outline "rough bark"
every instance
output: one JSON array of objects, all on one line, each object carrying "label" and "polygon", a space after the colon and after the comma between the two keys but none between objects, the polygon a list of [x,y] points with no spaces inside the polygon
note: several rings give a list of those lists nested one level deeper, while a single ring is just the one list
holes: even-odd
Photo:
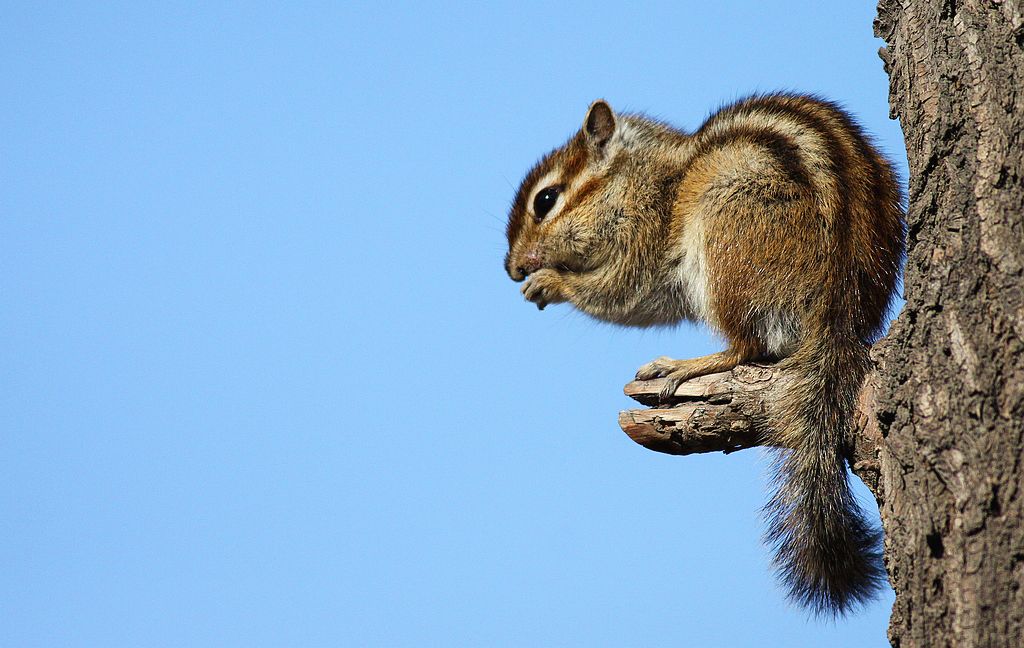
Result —
[{"label": "rough bark", "polygon": [[[906,306],[887,335],[871,352],[877,368],[865,382],[850,443],[851,464],[877,498],[885,530],[886,562],[896,597],[888,635],[894,647],[1024,647],[1024,216],[1024,5],[1018,0],[961,2],[957,0],[881,0],[875,31],[888,45],[880,52],[890,77],[891,116],[900,120],[906,138],[909,166],[908,258],[905,273]],[[759,445],[766,403],[786,384],[786,375],[772,367],[739,367],[731,373],[702,377],[681,386],[674,401],[654,409],[622,412],[619,422],[632,439],[653,450],[675,454],[735,450]],[[627,384],[627,394],[648,405],[657,402],[657,382]]]},{"label": "rough bark", "polygon": [[881,511],[886,534],[887,564],[897,596],[889,629],[893,646],[1002,646],[1018,648],[1024,644],[1024,407],[1024,224],[1024,144],[1021,140],[1024,123],[1024,14],[1019,0],[983,2],[881,0],[875,30],[889,46],[881,53],[890,77],[890,106],[903,127],[909,160],[909,253],[905,273],[906,306],[875,355],[878,366],[877,416],[883,424]]}]

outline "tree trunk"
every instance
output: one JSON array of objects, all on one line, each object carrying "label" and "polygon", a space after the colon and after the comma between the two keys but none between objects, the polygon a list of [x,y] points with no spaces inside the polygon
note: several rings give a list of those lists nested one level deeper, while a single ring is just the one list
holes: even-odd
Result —
[{"label": "tree trunk", "polygon": [[889,630],[892,645],[902,648],[925,646],[1024,646],[1024,313],[1024,227],[1021,222],[1024,205],[1024,14],[1020,1],[882,0],[874,30],[889,46],[881,53],[890,77],[890,104],[905,133],[909,163],[909,251],[905,274],[906,305],[886,339],[873,350],[877,365],[876,411],[884,437],[879,456],[881,471],[881,512],[885,528],[887,565],[897,595]]}]

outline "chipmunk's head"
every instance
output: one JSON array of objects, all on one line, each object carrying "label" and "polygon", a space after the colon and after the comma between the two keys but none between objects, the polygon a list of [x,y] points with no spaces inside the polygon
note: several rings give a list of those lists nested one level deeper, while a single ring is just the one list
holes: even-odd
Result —
[{"label": "chipmunk's head", "polygon": [[582,127],[565,145],[551,152],[539,161],[522,182],[511,209],[507,227],[509,250],[505,258],[505,268],[512,280],[521,281],[542,267],[571,272],[585,272],[601,267],[615,242],[608,227],[620,216],[610,190],[609,170],[616,153],[622,146],[619,121],[609,105],[600,99],[590,106]]}]

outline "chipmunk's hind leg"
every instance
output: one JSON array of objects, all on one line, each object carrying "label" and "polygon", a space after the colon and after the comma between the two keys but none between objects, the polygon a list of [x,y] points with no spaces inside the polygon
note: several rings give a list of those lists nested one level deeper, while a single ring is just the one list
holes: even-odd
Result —
[{"label": "chipmunk's hind leg", "polygon": [[694,377],[731,370],[738,365],[762,355],[749,348],[734,346],[724,351],[692,359],[674,359],[663,356],[641,367],[636,374],[637,380],[650,380],[658,378],[666,378],[665,384],[660,393],[660,401],[666,401],[673,396],[680,384]]}]

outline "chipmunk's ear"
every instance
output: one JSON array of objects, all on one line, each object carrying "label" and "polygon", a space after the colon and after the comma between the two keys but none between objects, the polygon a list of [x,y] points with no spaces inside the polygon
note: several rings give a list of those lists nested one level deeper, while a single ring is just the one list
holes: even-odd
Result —
[{"label": "chipmunk's ear", "polygon": [[614,113],[608,103],[600,99],[591,104],[584,122],[583,131],[586,138],[595,148],[600,149],[609,141],[616,129],[616,119]]}]

